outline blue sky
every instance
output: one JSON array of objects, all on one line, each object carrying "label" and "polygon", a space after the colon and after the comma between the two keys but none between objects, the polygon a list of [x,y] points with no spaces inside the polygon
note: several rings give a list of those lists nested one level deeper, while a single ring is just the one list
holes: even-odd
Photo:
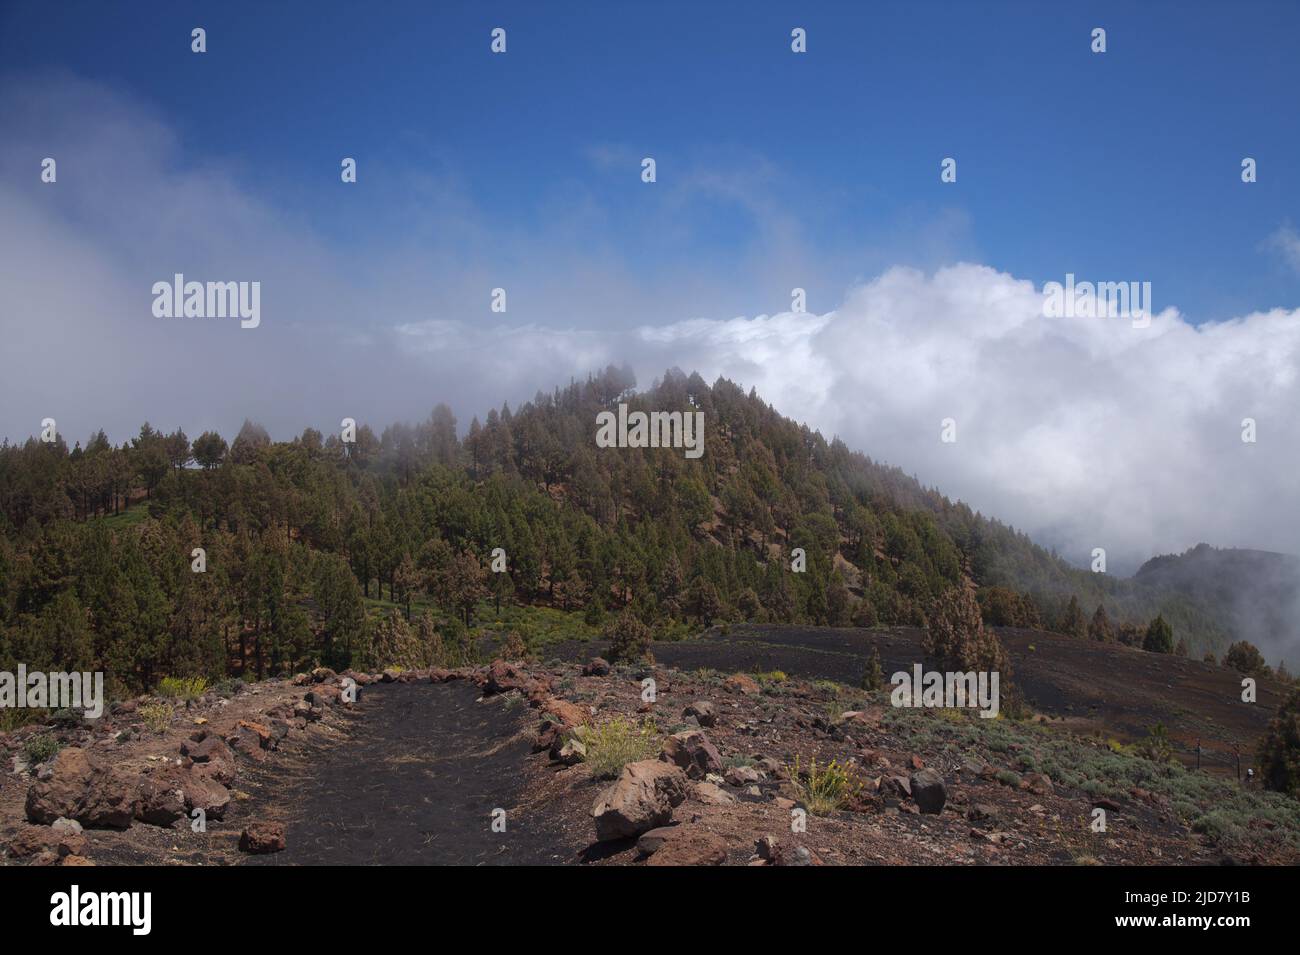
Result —
[{"label": "blue sky", "polygon": [[[1296,301],[1300,277],[1260,246],[1284,221],[1299,220],[1300,126],[1296,121],[1300,4],[820,3],[682,3],[607,3],[158,4],[14,3],[0,15],[0,61],[8,75],[60,69],[110,85],[154,106],[179,135],[182,162],[227,164],[245,188],[332,240],[383,242],[422,210],[412,178],[435,188],[454,183],[460,199],[502,229],[530,234],[557,209],[591,208],[609,224],[600,246],[638,275],[733,268],[752,248],[755,233],[796,223],[803,246],[827,264],[823,308],[849,283],[899,261],[927,268],[965,257],[1040,283],[1074,273],[1150,280],[1158,304],[1177,304],[1193,323]],[[712,193],[672,206],[676,177],[728,179],[741,196]],[[793,283],[774,274],[773,289],[737,289],[723,306],[738,314],[772,309],[774,289]],[[360,160],[360,189],[339,190],[336,164],[343,154]],[[643,154],[657,158],[661,190],[646,190],[636,177]],[[186,38],[194,24],[208,29],[209,53],[193,56]],[[487,33],[496,25],[508,29],[508,54],[490,56]],[[1246,154],[1259,160],[1260,182],[1243,186],[1238,165]],[[809,54],[795,57],[788,48],[793,25],[808,29]],[[940,184],[937,164],[946,155],[958,159],[958,183]],[[1088,33],[1096,25],[1108,29],[1108,52],[1091,54]],[[643,226],[670,215],[682,229],[669,236]],[[437,233],[437,202],[419,227]]]},{"label": "blue sky", "polygon": [[[645,386],[671,366],[752,386],[777,409],[1013,524],[1082,565],[1103,545],[1117,570],[1200,542],[1293,551],[1300,536],[1300,125],[1297,121],[1299,3],[398,3],[0,3],[0,331],[7,371],[0,379],[0,439],[23,440],[49,415],[72,442],[103,426],[116,442],[152,425],[233,435],[246,416],[283,438],[351,416],[378,429],[448,402],[461,421],[625,361]],[[1122,322],[1044,317],[1040,289],[1070,272],[1083,281],[1150,281],[1156,320],[1141,330]],[[179,271],[196,280],[260,282],[260,326],[155,318],[151,287]],[[39,180],[41,158],[58,157],[57,184]],[[360,181],[342,184],[339,161],[356,157]],[[507,29],[508,53],[489,52],[492,28]],[[939,443],[940,420],[958,421],[957,443]],[[207,29],[208,53],[190,52],[192,27]],[[790,52],[792,28],[807,29],[808,54]],[[1259,182],[1240,182],[1244,156],[1257,159]],[[494,287],[508,289],[508,312],[489,311]],[[793,287],[806,288],[808,314],[791,313]],[[944,157],[958,160],[957,183],[939,181]],[[1092,28],[1107,30],[1107,53],[1090,52]],[[644,156],[656,158],[658,182],[640,182]],[[1243,418],[1258,421],[1258,443],[1240,441]]]}]

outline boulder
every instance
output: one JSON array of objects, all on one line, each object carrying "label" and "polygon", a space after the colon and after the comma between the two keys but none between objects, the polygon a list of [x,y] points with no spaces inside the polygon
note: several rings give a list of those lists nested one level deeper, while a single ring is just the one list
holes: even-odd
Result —
[{"label": "boulder", "polygon": [[41,826],[24,826],[8,844],[7,851],[10,858],[19,859],[32,859],[44,853],[50,853],[59,858],[83,854],[87,846],[87,839],[82,833],[79,827],[75,830]]},{"label": "boulder", "polygon": [[522,668],[498,658],[489,665],[483,678],[484,691],[490,695],[504,693],[516,690],[526,696],[534,696],[549,688],[549,683],[535,679]]},{"label": "boulder", "polygon": [[611,669],[610,664],[604,659],[600,657],[595,657],[584,666],[581,671],[583,676],[592,676],[603,677],[608,675]]},{"label": "boulder", "polygon": [[133,820],[137,793],[134,780],[85,750],[69,747],[60,751],[49,765],[49,773],[29,787],[25,808],[27,818],[33,822],[49,824],[62,817],[76,820],[86,827],[127,829]]},{"label": "boulder", "polygon": [[581,741],[576,739],[570,739],[561,746],[556,755],[556,760],[565,765],[571,766],[583,761],[586,757],[586,747]]},{"label": "boulder", "polygon": [[805,846],[785,846],[777,846],[776,854],[773,864],[781,866],[818,866],[823,865],[822,861]]},{"label": "boulder", "polygon": [[737,801],[735,796],[711,782],[702,782],[695,785],[695,794],[698,799],[706,804],[722,806],[735,804]]},{"label": "boulder", "polygon": [[679,826],[648,859],[647,866],[714,866],[723,864],[727,859],[726,842],[716,834],[695,826]]},{"label": "boulder", "polygon": [[597,798],[591,811],[595,824],[597,841],[605,841],[633,837],[654,828],[665,825],[672,817],[672,810],[687,798],[688,780],[680,768],[658,760],[644,760],[628,764],[619,779]]},{"label": "boulder", "polygon": [[591,714],[588,708],[559,698],[548,697],[538,707],[544,716],[549,715],[555,718],[563,727],[567,729],[590,722]]},{"label": "boulder", "polygon": [[286,841],[284,825],[278,822],[263,822],[250,823],[242,832],[239,843],[239,850],[251,854],[266,854],[281,851],[286,848]]},{"label": "boulder", "polygon": [[[269,728],[263,725],[240,719],[235,729],[226,739],[231,749],[256,762],[262,762],[266,757],[266,750],[271,746],[271,734]],[[314,690],[308,696],[320,689]]]},{"label": "boulder", "polygon": [[729,692],[747,695],[755,695],[761,692],[758,683],[750,677],[744,674],[734,674],[725,680],[723,686]]},{"label": "boulder", "polygon": [[1054,787],[1050,777],[1042,773],[1028,773],[1022,777],[1020,788],[1040,796],[1049,796],[1053,794]]},{"label": "boulder", "polygon": [[135,817],[138,821],[161,827],[170,827],[187,816],[183,791],[173,786],[163,774],[151,774],[141,779]]},{"label": "boulder", "polygon": [[650,830],[642,834],[637,840],[637,849],[643,855],[651,855],[662,847],[682,827],[676,826],[666,826]]},{"label": "boulder", "polygon": [[231,800],[230,792],[224,785],[196,771],[196,767],[166,766],[144,776],[140,783],[137,817],[142,822],[165,827],[172,826],[179,818],[189,819],[195,809],[201,810],[209,820],[222,818]]},{"label": "boulder", "polygon": [[934,769],[921,769],[912,773],[909,780],[912,798],[921,812],[931,814],[941,813],[947,800],[947,790],[942,776]]},{"label": "boulder", "polygon": [[729,784],[739,787],[745,787],[757,783],[761,777],[760,773],[751,766],[733,766],[726,771],[725,778]]},{"label": "boulder", "polygon": [[722,772],[723,766],[720,754],[704,733],[698,730],[688,730],[670,736],[665,740],[661,756],[662,759],[683,769],[691,779],[701,779],[709,772]]},{"label": "boulder", "polygon": [[53,831],[61,833],[77,834],[81,834],[83,830],[82,825],[75,820],[61,817],[53,822],[50,827]]},{"label": "boulder", "polygon": [[342,689],[334,684],[318,684],[304,695],[304,700],[310,704],[323,707],[337,705],[342,702]]},{"label": "boulder", "polygon": [[683,709],[683,716],[689,718],[693,716],[700,726],[711,727],[715,725],[717,720],[717,710],[713,703],[706,701],[694,701]]},{"label": "boulder", "polygon": [[893,795],[904,799],[912,796],[910,776],[893,775],[883,778],[879,788],[882,795]]},{"label": "boulder", "polygon": [[217,782],[228,785],[234,781],[239,771],[234,753],[220,736],[206,731],[201,731],[181,745],[181,754],[193,764],[196,774],[210,778]]}]

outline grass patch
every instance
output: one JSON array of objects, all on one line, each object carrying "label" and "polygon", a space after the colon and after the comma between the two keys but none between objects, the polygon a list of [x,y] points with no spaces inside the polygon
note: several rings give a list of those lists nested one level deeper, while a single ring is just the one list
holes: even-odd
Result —
[{"label": "grass patch", "polygon": [[586,749],[585,762],[595,778],[601,779],[616,778],[628,763],[651,758],[659,753],[660,743],[656,726],[651,719],[639,725],[620,717],[594,726],[579,727],[574,733]]},{"label": "grass patch", "polygon": [[45,733],[36,735],[27,740],[23,747],[23,752],[29,766],[34,766],[43,763],[50,759],[63,748],[63,744],[51,734]]},{"label": "grass patch", "polygon": [[[885,707],[881,728],[915,751],[949,751],[955,754],[1000,754],[1002,764],[1047,774],[1056,784],[1080,790],[1090,796],[1127,800],[1135,788],[1144,789],[1167,801],[1176,816],[1185,825],[1225,848],[1243,848],[1266,840],[1279,841],[1300,850],[1300,801],[1282,794],[1245,788],[1231,779],[1189,769],[1177,762],[1164,762],[1160,731],[1150,734],[1145,746],[1122,744],[1116,740],[1076,736],[1047,724],[975,718],[953,721],[935,711]],[[1012,782],[1012,774],[1005,768],[998,773],[999,781]],[[1159,757],[1155,760],[1142,757],[1143,748]]]},{"label": "grass patch", "polygon": [[207,680],[202,677],[173,677],[169,676],[162,679],[157,689],[157,695],[164,698],[188,701],[196,699],[203,695],[207,688]]},{"label": "grass patch", "polygon": [[860,784],[849,770],[834,760],[819,767],[815,757],[804,772],[797,756],[795,762],[789,772],[790,778],[802,802],[814,815],[825,815],[843,808],[860,789]]},{"label": "grass patch", "polygon": [[158,701],[143,704],[137,709],[137,714],[148,729],[156,733],[161,733],[169,726],[173,712],[171,705],[165,702]]}]

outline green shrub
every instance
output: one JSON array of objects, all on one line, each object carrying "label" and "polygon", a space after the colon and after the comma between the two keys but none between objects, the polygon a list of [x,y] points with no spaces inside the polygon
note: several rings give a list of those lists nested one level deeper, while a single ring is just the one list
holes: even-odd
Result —
[{"label": "green shrub", "polygon": [[169,726],[173,712],[171,705],[165,702],[158,701],[144,704],[138,708],[137,713],[148,729],[157,733],[163,732]]},{"label": "green shrub", "polygon": [[1137,755],[1156,763],[1164,764],[1173,761],[1173,750],[1164,725],[1157,722],[1151,729],[1146,737],[1136,743],[1134,749]]},{"label": "green shrub", "polygon": [[824,815],[842,808],[860,789],[860,785],[849,770],[834,760],[820,767],[814,757],[806,772],[802,770],[798,756],[788,774],[802,802],[814,815]]},{"label": "green shrub", "polygon": [[601,724],[579,728],[580,732],[575,734],[586,749],[585,762],[595,779],[616,778],[628,763],[652,758],[659,752],[660,746],[657,730],[653,721],[649,720],[639,726],[620,717]]},{"label": "green shrub", "polygon": [[616,618],[603,635],[610,643],[608,654],[611,663],[637,663],[643,661],[648,655],[652,638],[650,630],[643,624],[629,608],[625,610]]},{"label": "green shrub", "polygon": [[1279,707],[1258,747],[1261,781],[1265,788],[1293,795],[1300,795],[1300,688],[1291,691]]},{"label": "green shrub", "polygon": [[23,747],[23,752],[29,765],[34,766],[45,762],[51,758],[62,748],[63,744],[51,734],[43,733],[34,736],[27,740]]},{"label": "green shrub", "polygon": [[213,690],[217,696],[224,699],[229,699],[235,696],[244,685],[244,681],[238,678],[233,677],[222,680],[213,685]]},{"label": "green shrub", "polygon": [[184,700],[186,701],[196,699],[201,696],[207,688],[207,680],[202,677],[175,677],[169,676],[162,679],[157,690],[157,695],[164,698]]}]

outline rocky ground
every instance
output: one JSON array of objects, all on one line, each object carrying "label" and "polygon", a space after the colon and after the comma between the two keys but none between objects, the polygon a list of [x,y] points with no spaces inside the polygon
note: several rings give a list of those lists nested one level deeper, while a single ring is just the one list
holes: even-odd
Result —
[{"label": "rocky ground", "polygon": [[[226,700],[210,693],[149,726],[140,713],[156,713],[156,700],[119,702],[96,724],[25,729],[0,738],[6,770],[0,780],[0,841],[8,864],[217,864],[244,861],[309,864],[514,863],[639,864],[1209,864],[1224,861],[1293,865],[1300,856],[1300,816],[1283,797],[1247,792],[1172,768],[1110,753],[1103,744],[1031,722],[1023,725],[951,711],[893,709],[884,694],[768,675],[611,666],[603,662],[530,664],[499,661],[476,669],[338,675],[325,670],[250,686]],[[833,807],[815,800],[807,770],[833,761],[845,771],[846,788]],[[35,767],[23,755],[35,734],[57,734],[64,748]],[[1192,828],[1195,811],[1217,814],[1221,804],[1236,815]],[[1099,808],[1107,831],[1093,831]]]}]

